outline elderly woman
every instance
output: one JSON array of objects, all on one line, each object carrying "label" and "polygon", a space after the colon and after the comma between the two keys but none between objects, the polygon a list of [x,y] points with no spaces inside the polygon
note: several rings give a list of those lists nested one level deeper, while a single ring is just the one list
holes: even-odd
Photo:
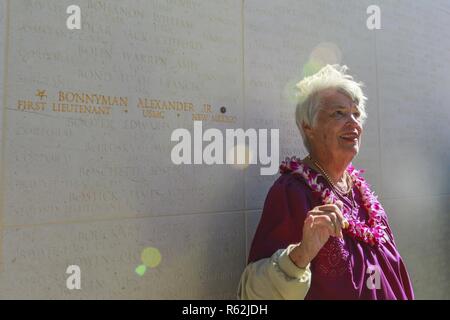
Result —
[{"label": "elderly woman", "polygon": [[294,157],[283,162],[280,167],[282,174],[271,188],[267,196],[261,218],[252,243],[247,266],[242,275],[238,291],[238,299],[414,299],[413,289],[404,263],[396,247],[385,211],[358,170],[352,167],[351,162],[359,152],[364,121],[366,117],[365,104],[366,98],[361,89],[362,84],[356,82],[346,72],[347,66],[327,65],[317,73],[301,81],[297,86],[300,91],[300,99],[296,111],[296,122],[309,155],[302,160]]}]

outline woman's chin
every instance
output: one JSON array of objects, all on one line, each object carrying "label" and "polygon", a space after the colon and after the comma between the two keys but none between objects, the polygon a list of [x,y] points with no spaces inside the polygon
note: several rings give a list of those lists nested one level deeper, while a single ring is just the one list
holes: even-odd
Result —
[{"label": "woman's chin", "polygon": [[356,141],[340,141],[339,146],[340,144],[340,147],[346,150],[359,150],[359,145],[360,145],[359,141],[355,140]]},{"label": "woman's chin", "polygon": [[343,152],[344,153],[352,157],[354,157],[358,154],[359,150],[359,145],[357,144],[353,145],[351,145],[343,146],[341,149]]}]

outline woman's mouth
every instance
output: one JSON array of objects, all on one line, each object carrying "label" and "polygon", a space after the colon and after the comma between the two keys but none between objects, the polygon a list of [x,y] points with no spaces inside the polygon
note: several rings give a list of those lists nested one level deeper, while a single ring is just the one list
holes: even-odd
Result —
[{"label": "woman's mouth", "polygon": [[351,138],[341,137],[341,139],[342,139],[349,142],[356,142],[359,140],[356,138]]},{"label": "woman's mouth", "polygon": [[356,134],[345,134],[347,135],[343,135],[339,137],[345,141],[350,142],[358,142],[358,135]]}]

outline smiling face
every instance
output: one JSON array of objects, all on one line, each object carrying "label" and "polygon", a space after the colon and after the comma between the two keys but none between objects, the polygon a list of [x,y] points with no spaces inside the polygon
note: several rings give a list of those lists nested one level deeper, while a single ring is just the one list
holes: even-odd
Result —
[{"label": "smiling face", "polygon": [[329,88],[319,93],[319,101],[320,101],[313,126],[304,125],[305,134],[308,136],[311,150],[316,156],[322,159],[344,161],[350,162],[359,151],[361,140],[362,131],[361,116],[356,103],[347,95],[333,88]]}]

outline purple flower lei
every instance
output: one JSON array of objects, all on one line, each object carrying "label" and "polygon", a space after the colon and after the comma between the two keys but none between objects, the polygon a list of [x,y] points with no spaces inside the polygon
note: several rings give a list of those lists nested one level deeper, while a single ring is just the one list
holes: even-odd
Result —
[{"label": "purple flower lei", "polygon": [[[357,186],[362,196],[363,206],[367,209],[369,216],[367,223],[359,220],[352,217],[350,210],[345,207],[343,209],[343,214],[349,223],[349,227],[343,231],[350,236],[373,246],[381,244],[386,241],[384,237],[386,226],[382,225],[382,216],[384,213],[384,209],[378,201],[376,195],[370,190],[369,186],[365,180],[361,175],[364,171],[355,169],[351,164],[347,167],[347,171],[350,175],[355,186]],[[280,173],[289,173],[301,176],[312,190],[320,193],[324,204],[336,204],[338,199],[334,193],[317,180],[319,175],[311,170],[300,161],[300,159],[295,157],[285,159],[280,166]]]}]

